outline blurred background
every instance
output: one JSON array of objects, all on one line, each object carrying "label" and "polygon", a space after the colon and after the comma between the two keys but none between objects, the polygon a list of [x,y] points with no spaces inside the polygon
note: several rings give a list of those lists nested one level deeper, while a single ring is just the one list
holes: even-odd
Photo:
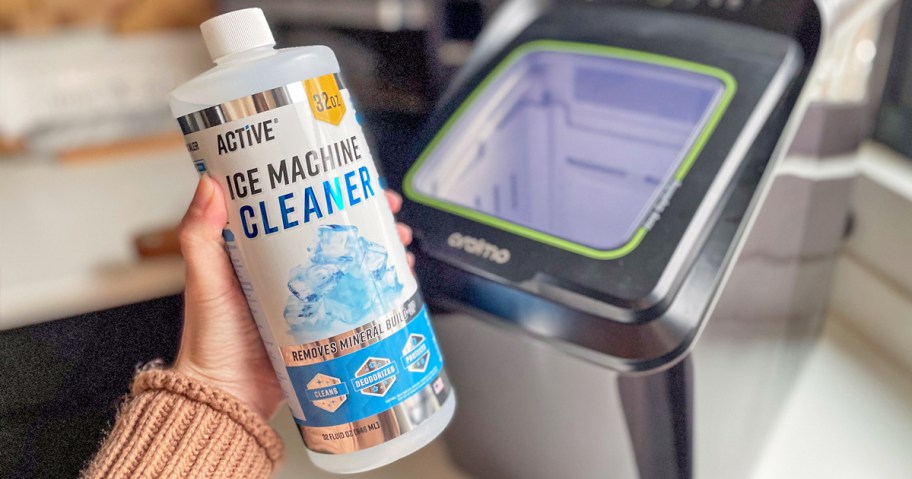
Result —
[{"label": "blurred background", "polygon": [[[167,106],[168,91],[211,66],[197,26],[216,13],[252,6],[262,7],[275,31],[279,47],[315,44],[330,45],[341,61],[344,79],[360,108],[376,155],[395,189],[412,158],[411,141],[469,53],[476,36],[502,1],[494,0],[49,0],[0,0],[0,388],[0,477],[71,477],[91,456],[137,363],[174,354],[180,329],[180,297],[184,275],[174,232],[198,179]],[[878,97],[860,156],[850,232],[839,263],[830,310],[831,320],[841,324],[860,366],[906,380],[912,368],[912,77],[912,1],[906,0],[895,37],[887,50],[892,56],[883,94]],[[416,459],[449,463],[441,449],[433,449]],[[61,433],[72,439],[68,451],[49,450]],[[847,55],[884,54],[879,52],[847,46]],[[889,398],[912,398],[907,388]],[[912,406],[897,399],[893,407]]]},{"label": "blurred background", "polygon": [[[169,90],[211,66],[198,30],[199,23],[219,12],[257,5],[264,9],[275,30],[279,47],[322,43],[333,48],[341,62],[345,78],[366,118],[376,151],[385,162],[402,162],[413,134],[445,86],[446,81],[468,56],[472,41],[499,1],[354,0],[245,2],[241,1],[34,1],[4,0],[0,9],[0,174],[0,199],[3,205],[2,314],[7,327],[95,310],[177,292],[181,287],[181,273],[170,228],[178,221],[195,183],[178,129],[166,106]],[[54,301],[46,301],[48,291],[54,291]]]}]

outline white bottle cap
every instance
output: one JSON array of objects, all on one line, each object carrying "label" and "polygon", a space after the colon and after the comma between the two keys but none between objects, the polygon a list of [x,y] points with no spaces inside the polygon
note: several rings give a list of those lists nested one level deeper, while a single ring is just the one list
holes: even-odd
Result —
[{"label": "white bottle cap", "polygon": [[230,12],[211,18],[200,25],[204,41],[212,59],[215,61],[227,55],[263,46],[275,46],[275,41],[265,16],[260,8],[248,8]]}]

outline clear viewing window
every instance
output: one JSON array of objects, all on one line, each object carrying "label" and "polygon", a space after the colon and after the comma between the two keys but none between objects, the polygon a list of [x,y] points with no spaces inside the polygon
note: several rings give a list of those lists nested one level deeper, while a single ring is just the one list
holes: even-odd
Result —
[{"label": "clear viewing window", "polygon": [[626,58],[570,51],[534,50],[508,60],[506,68],[498,68],[467,101],[418,161],[409,186],[420,197],[437,205],[449,205],[498,226],[515,226],[600,251],[620,248],[633,240],[665,186],[686,168],[690,154],[724,96],[727,84],[716,75],[662,64],[651,59]]}]

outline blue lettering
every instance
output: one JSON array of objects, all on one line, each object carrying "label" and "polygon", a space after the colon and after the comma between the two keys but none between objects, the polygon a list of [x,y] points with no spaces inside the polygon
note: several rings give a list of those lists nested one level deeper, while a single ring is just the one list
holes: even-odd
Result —
[{"label": "blue lettering", "polygon": [[262,223],[264,227],[265,233],[268,235],[274,233],[278,231],[278,227],[274,226],[270,226],[268,218],[268,214],[265,202],[260,200],[259,204],[262,218]]},{"label": "blue lettering", "polygon": [[371,185],[369,172],[367,167],[363,166],[359,168],[359,175],[361,180],[362,188],[364,191],[364,197],[365,199],[369,198],[375,194]]},{"label": "blue lettering", "polygon": [[307,187],[304,191],[304,222],[306,223],[310,221],[310,215],[315,213],[318,219],[323,216],[318,203],[315,197],[312,187]]},{"label": "blue lettering", "polygon": [[245,205],[240,208],[240,215],[241,221],[245,236],[251,239],[256,237],[258,233],[258,229],[256,224],[248,224],[248,218],[252,220],[255,216],[254,210],[250,205]]},{"label": "blue lettering", "polygon": [[346,187],[348,193],[349,203],[353,206],[361,202],[361,199],[355,196],[353,193],[356,190],[357,186],[356,184],[352,185],[352,179],[356,172],[352,171],[344,175]]},{"label": "blue lettering", "polygon": [[286,204],[288,200],[294,197],[294,193],[289,193],[278,197],[279,202],[283,224],[284,229],[288,229],[294,227],[298,225],[298,220],[293,220],[289,221],[289,214],[295,211],[295,208]]},{"label": "blue lettering", "polygon": [[323,184],[326,198],[327,210],[327,214],[333,214],[333,202],[335,203],[339,211],[344,210],[345,203],[344,202],[340,183],[340,179],[337,177],[333,179],[335,189],[329,181],[324,181]]}]

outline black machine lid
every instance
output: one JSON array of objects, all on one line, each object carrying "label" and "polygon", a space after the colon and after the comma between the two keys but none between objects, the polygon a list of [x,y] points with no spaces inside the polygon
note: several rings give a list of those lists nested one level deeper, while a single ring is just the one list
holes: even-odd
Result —
[{"label": "black machine lid", "polygon": [[[402,184],[410,202],[405,219],[414,229],[426,261],[421,280],[426,291],[513,321],[535,332],[628,359],[652,357],[675,341],[649,345],[651,335],[668,336],[669,327],[681,338],[696,331],[737,230],[790,111],[802,72],[800,47],[788,36],[730,22],[673,13],[603,6],[564,6],[546,11],[461,85],[432,118],[417,159]],[[701,257],[715,257],[715,266],[698,295],[685,287]],[[673,303],[684,301],[690,318],[672,318]],[[711,240],[721,230],[731,230],[727,241]]]}]

